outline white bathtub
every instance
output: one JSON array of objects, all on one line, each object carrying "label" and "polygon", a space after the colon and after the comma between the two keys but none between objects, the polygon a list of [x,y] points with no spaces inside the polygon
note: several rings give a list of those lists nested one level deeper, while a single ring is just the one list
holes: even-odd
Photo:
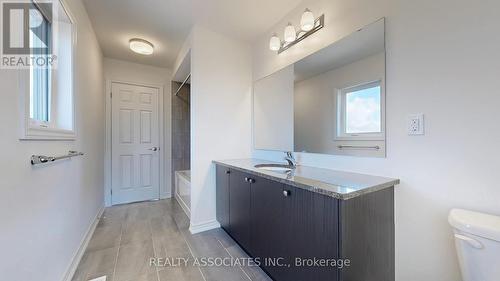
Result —
[{"label": "white bathtub", "polygon": [[191,188],[191,175],[190,170],[185,170],[181,171],[175,171],[175,197],[178,202],[189,218],[190,216],[190,210]]}]

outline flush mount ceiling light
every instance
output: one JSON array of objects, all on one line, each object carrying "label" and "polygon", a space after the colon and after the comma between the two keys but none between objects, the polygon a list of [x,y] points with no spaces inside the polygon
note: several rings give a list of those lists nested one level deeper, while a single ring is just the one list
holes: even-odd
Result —
[{"label": "flush mount ceiling light", "polygon": [[134,38],[129,41],[129,45],[130,49],[136,53],[144,55],[149,55],[153,54],[154,50],[154,48],[153,44],[143,39],[135,38]]},{"label": "flush mount ceiling light", "polygon": [[295,26],[290,23],[285,27],[284,34],[284,39],[282,42],[275,32],[270,39],[269,44],[269,49],[273,51],[277,51],[279,55],[282,52],[306,38],[314,33],[324,27],[324,15],[322,15],[315,20],[314,15],[309,9],[305,9],[304,13],[302,15],[300,23],[300,31],[298,32],[296,31]]}]

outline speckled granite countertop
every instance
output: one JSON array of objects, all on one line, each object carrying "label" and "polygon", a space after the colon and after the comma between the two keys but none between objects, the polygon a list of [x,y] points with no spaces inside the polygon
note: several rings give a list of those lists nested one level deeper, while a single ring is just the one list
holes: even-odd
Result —
[{"label": "speckled granite countertop", "polygon": [[350,199],[365,194],[377,191],[394,186],[399,184],[399,179],[395,179],[355,173],[332,170],[299,165],[292,173],[287,173],[268,171],[253,167],[258,164],[277,164],[277,162],[255,159],[236,159],[234,160],[224,160],[212,161],[216,164],[224,166],[289,185],[322,194],[339,199],[344,200]]}]

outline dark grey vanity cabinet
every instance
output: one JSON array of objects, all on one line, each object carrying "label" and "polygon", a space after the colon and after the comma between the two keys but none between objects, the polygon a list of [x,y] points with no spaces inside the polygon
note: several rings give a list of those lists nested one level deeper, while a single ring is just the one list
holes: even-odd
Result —
[{"label": "dark grey vanity cabinet", "polygon": [[250,184],[248,175],[237,170],[230,170],[229,183],[229,234],[245,249],[250,249],[250,218],[251,220],[250,211]]},{"label": "dark grey vanity cabinet", "polygon": [[[246,250],[255,258],[259,258],[262,263],[262,267],[271,276],[276,280],[288,280],[278,277],[287,275],[285,268],[278,265],[288,263],[288,261],[282,259],[287,257],[287,250],[288,247],[284,233],[287,222],[284,208],[285,198],[283,194],[284,189],[282,184],[263,178],[253,177],[254,181],[251,185],[251,240],[250,249]],[[277,266],[271,266],[274,260]]]},{"label": "dark grey vanity cabinet", "polygon": [[283,218],[285,222],[280,233],[285,234],[286,254],[292,267],[284,272],[285,278],[280,280],[325,280],[334,281],[338,280],[338,272],[337,268],[331,267],[323,267],[296,265],[295,259],[323,260],[339,258],[339,225],[338,214],[339,200],[337,199],[294,187],[284,185],[283,208]]},{"label": "dark grey vanity cabinet", "polygon": [[[359,196],[348,200],[342,200],[285,184],[238,170],[217,165],[217,218],[229,235],[251,256],[260,260],[262,268],[276,281],[360,281],[364,280],[377,281],[394,281],[394,207],[393,187]],[[351,265],[341,269],[331,266],[296,266],[298,260],[304,265],[304,261],[335,259],[349,259]]]},{"label": "dark grey vanity cabinet", "polygon": [[229,195],[230,197],[229,187],[230,169],[222,166],[217,165],[216,168],[216,178],[217,182],[216,199],[216,206],[217,220],[221,225],[221,227],[227,231],[229,231]]}]

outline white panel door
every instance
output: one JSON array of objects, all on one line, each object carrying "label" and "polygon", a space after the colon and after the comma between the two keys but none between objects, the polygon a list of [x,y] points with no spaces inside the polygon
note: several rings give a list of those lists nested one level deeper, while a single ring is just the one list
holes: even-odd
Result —
[{"label": "white panel door", "polygon": [[120,83],[112,83],[112,204],[117,204],[149,200],[159,199],[159,159],[160,155],[159,136],[159,89]]}]

